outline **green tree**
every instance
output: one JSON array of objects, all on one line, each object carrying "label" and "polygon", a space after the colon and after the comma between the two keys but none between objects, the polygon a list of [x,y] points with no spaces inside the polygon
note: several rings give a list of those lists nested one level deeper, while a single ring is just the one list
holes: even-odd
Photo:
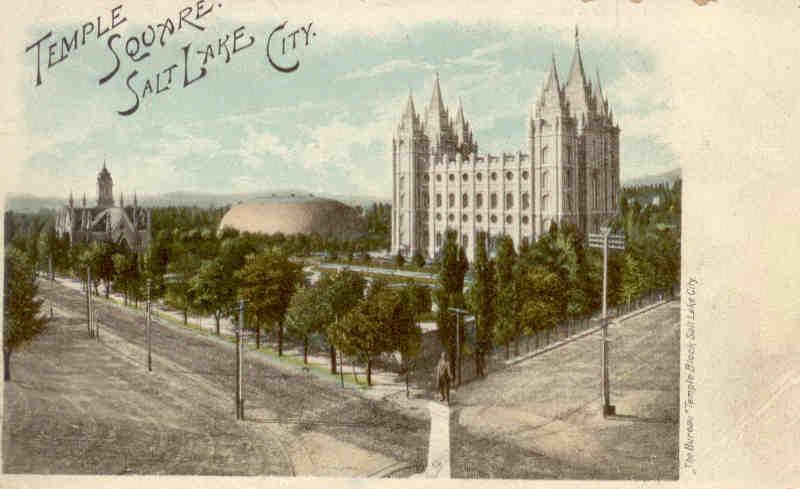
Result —
[{"label": "green tree", "polygon": [[432,304],[430,290],[426,286],[410,281],[396,296],[399,303],[395,305],[395,309],[390,311],[392,322],[392,333],[395,345],[401,356],[404,365],[407,395],[409,387],[409,375],[416,356],[421,346],[422,332],[418,322],[419,316],[430,311]]},{"label": "green tree", "polygon": [[40,316],[42,301],[37,298],[38,289],[34,274],[34,265],[30,258],[23,252],[9,245],[5,251],[4,294],[4,304],[3,311],[4,315],[3,334],[4,362],[4,380],[11,381],[10,360],[12,353],[25,343],[45,330],[47,324],[46,320]]},{"label": "green tree", "polygon": [[225,269],[223,261],[218,257],[214,259],[203,261],[197,273],[190,281],[190,294],[194,301],[194,307],[202,314],[212,314],[215,320],[215,334],[220,336],[220,322],[223,316],[234,309],[236,298],[236,288],[232,281],[230,276]]},{"label": "green tree", "polygon": [[504,345],[506,349],[506,356],[508,357],[511,342],[517,339],[520,331],[519,311],[520,301],[515,278],[515,270],[517,258],[511,238],[504,235],[498,239],[496,263],[496,288],[497,292],[496,309],[496,321],[494,331],[494,338],[496,343]]},{"label": "green tree", "polygon": [[416,252],[413,257],[413,262],[415,266],[419,268],[423,268],[425,264],[425,260],[424,256],[420,253]]},{"label": "green tree", "polygon": [[308,363],[309,340],[315,333],[320,332],[333,321],[333,314],[319,283],[313,286],[301,288],[292,296],[286,315],[287,332],[293,337],[302,341],[303,347],[303,358],[304,364]]},{"label": "green tree", "polygon": [[405,264],[405,259],[403,255],[399,252],[395,256],[395,266],[398,268],[402,268]]},{"label": "green tree", "polygon": [[[448,352],[449,358],[454,359],[456,352],[456,320],[449,308],[454,307],[461,308],[465,306],[463,292],[464,280],[468,267],[468,263],[463,249],[458,242],[458,236],[455,230],[448,229],[445,235],[445,239],[440,256],[438,280],[439,286],[435,294],[438,309],[437,316],[437,329],[442,346]],[[450,362],[452,375],[454,376],[456,367],[455,362]],[[463,343],[464,332],[462,329],[460,339]]]},{"label": "green tree", "polygon": [[236,275],[242,281],[239,290],[240,295],[247,303],[247,308],[255,322],[257,348],[260,348],[260,339],[261,323],[271,324],[278,334],[278,353],[280,357],[283,352],[284,318],[292,296],[303,277],[302,267],[290,261],[288,255],[279,248],[271,248],[254,255],[249,255],[244,266]]},{"label": "green tree", "polygon": [[473,267],[474,273],[474,284],[469,288],[468,302],[476,320],[476,346],[474,358],[477,375],[481,377],[485,376],[485,359],[491,348],[496,318],[495,306],[497,299],[497,292],[494,260],[489,258],[487,249],[488,243],[486,232],[480,232],[477,237],[476,245],[476,255]]},{"label": "green tree", "polygon": [[326,300],[334,317],[334,321],[327,329],[330,348],[331,369],[331,373],[336,373],[336,357],[335,346],[331,340],[330,332],[336,329],[338,321],[345,316],[349,311],[355,307],[364,296],[364,291],[366,283],[363,277],[359,274],[350,270],[340,270],[335,275],[325,274],[320,279],[322,289]]},{"label": "green tree", "polygon": [[172,305],[182,311],[184,325],[188,324],[188,315],[193,306],[192,286],[192,278],[196,273],[200,266],[201,261],[199,256],[191,252],[189,248],[183,244],[179,243],[173,247],[167,267],[167,273],[169,277],[167,281],[166,290],[167,298]]},{"label": "green tree", "polygon": [[549,331],[565,319],[567,313],[565,299],[567,283],[557,274],[542,266],[535,266],[523,275],[519,282],[520,295],[523,301],[519,311],[520,322],[524,325],[526,333],[545,331],[549,338]]}]

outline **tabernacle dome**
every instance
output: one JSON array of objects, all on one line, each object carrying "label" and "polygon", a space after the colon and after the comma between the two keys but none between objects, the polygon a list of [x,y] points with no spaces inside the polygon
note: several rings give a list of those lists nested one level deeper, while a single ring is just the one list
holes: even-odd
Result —
[{"label": "tabernacle dome", "polygon": [[311,196],[283,197],[262,198],[234,205],[222,218],[219,229],[228,227],[244,232],[271,234],[279,233],[288,234],[352,235],[362,232],[358,211],[336,200]]}]

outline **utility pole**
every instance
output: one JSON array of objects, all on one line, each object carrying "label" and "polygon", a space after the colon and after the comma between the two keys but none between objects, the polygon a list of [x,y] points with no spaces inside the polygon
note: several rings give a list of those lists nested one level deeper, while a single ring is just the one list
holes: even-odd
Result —
[{"label": "utility pole", "polygon": [[151,279],[148,277],[146,281],[147,292],[146,313],[146,334],[147,356],[147,365],[148,373],[152,371],[151,341],[152,320],[151,315],[152,304],[151,303]]},{"label": "utility pole", "polygon": [[243,378],[242,362],[243,350],[244,318],[244,299],[239,299],[239,320],[235,335],[236,339],[236,360],[235,371],[236,383],[235,394],[236,420],[244,420]]},{"label": "utility pole", "polygon": [[90,290],[91,276],[90,267],[87,266],[87,274],[86,297],[87,324],[87,328],[90,338],[92,335],[91,311],[90,296]]},{"label": "utility pole", "polygon": [[601,384],[601,392],[603,404],[602,411],[604,417],[615,415],[615,406],[610,403],[609,364],[608,359],[609,344],[607,331],[608,327],[607,306],[608,274],[608,254],[609,248],[617,250],[625,250],[625,239],[624,235],[618,234],[611,234],[611,229],[608,227],[602,227],[600,233],[589,233],[589,247],[603,248],[603,275],[602,298],[602,319],[601,368],[602,377]]}]

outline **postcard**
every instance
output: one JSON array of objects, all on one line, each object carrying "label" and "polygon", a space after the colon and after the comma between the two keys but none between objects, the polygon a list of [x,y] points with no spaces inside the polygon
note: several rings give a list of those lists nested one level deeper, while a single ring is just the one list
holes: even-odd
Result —
[{"label": "postcard", "polygon": [[197,487],[363,487],[558,486],[571,487],[791,487],[800,483],[800,425],[795,411],[800,394],[797,176],[798,4],[686,0],[672,2],[608,0],[473,2],[170,0],[151,2],[39,0],[7,6],[3,52],[3,302],[2,485],[9,487]]}]

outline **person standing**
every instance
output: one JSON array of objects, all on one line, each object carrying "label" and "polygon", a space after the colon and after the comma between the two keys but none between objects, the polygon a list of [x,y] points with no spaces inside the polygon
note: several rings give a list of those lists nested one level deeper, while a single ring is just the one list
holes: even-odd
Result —
[{"label": "person standing", "polygon": [[450,365],[446,358],[446,354],[442,352],[440,359],[437,365],[436,372],[438,389],[440,394],[440,401],[447,401],[448,405],[450,402]]}]

